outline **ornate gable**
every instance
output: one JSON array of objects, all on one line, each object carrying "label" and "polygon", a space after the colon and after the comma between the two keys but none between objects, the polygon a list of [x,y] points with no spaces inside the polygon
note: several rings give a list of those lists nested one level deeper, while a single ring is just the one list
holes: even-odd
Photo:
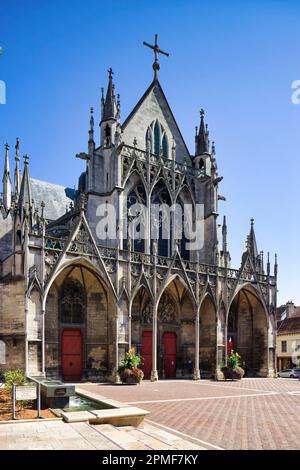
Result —
[{"label": "ornate gable", "polygon": [[122,138],[126,145],[132,145],[135,139],[137,140],[137,147],[142,150],[146,150],[146,136],[147,130],[153,121],[158,121],[163,126],[169,142],[169,146],[172,146],[173,138],[176,145],[177,160],[182,162],[187,157],[189,157],[189,152],[180,131],[169,105],[158,80],[153,81],[125,121],[122,126],[123,133]]}]

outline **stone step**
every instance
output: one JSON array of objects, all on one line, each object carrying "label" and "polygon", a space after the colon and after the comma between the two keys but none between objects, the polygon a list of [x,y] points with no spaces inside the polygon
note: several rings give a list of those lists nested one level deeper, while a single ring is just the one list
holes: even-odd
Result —
[{"label": "stone step", "polygon": [[120,447],[124,450],[150,450],[151,448],[139,440],[129,432],[123,432],[118,429],[121,429],[111,425],[107,424],[97,425],[97,424],[92,427],[104,436]]},{"label": "stone step", "polygon": [[130,450],[191,450],[195,449],[200,450],[204,450],[204,448],[176,435],[166,431],[151,424],[146,422],[143,428],[137,428],[133,426],[124,426],[116,427],[109,424],[95,425],[91,426],[104,436],[123,449]]},{"label": "stone step", "polygon": [[150,436],[161,441],[161,442],[166,444],[170,446],[174,449],[187,450],[206,450],[205,448],[177,435],[167,431],[146,421],[142,430],[141,428],[141,432],[145,433]]},{"label": "stone step", "polygon": [[158,439],[153,437],[147,433],[144,429],[138,429],[128,426],[130,427],[122,427],[118,429],[122,432],[127,432],[141,442],[142,442],[147,445],[150,449],[155,450],[174,450],[174,447],[167,444]]}]

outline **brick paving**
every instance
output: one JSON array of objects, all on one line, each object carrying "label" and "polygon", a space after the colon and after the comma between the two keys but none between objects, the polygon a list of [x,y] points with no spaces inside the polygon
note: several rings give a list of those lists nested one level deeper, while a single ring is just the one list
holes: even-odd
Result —
[{"label": "brick paving", "polygon": [[101,384],[80,384],[80,387],[106,397],[127,403],[133,403],[151,412],[150,420],[169,429],[175,430],[197,439],[207,448],[240,449],[300,449],[300,381],[291,379],[245,379],[237,382],[215,382],[203,380],[198,382],[188,381],[161,381],[154,383],[144,381],[140,386],[125,386]]}]

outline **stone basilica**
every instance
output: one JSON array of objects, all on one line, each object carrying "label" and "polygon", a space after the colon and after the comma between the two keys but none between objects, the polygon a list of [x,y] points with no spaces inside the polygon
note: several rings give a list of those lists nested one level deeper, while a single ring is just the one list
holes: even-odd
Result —
[{"label": "stone basilica", "polygon": [[[204,111],[200,112],[200,127],[196,130],[194,155],[189,152],[158,79],[158,53],[163,53],[155,42],[154,79],[124,122],[120,118],[120,100],[115,91],[113,74],[110,68],[106,96],[102,92],[99,146],[94,128],[94,116],[91,110],[87,151],[76,156],[83,159],[87,169],[80,175],[77,191],[31,177],[27,155],[20,172],[19,140],[15,146],[15,166],[13,174],[10,169],[9,146],[5,146],[2,200],[0,204],[0,369],[22,368],[30,375],[44,375],[70,381],[90,380],[105,381],[118,381],[117,367],[126,350],[133,346],[142,355],[145,379],[218,377],[230,343],[241,355],[248,376],[271,376],[275,369],[275,319],[277,283],[277,261],[271,274],[269,257],[264,263],[263,253],[258,251],[252,222],[239,269],[231,268],[227,242],[226,218],[218,225],[218,203],[225,198],[219,194],[219,184],[223,178],[218,175],[215,145],[210,143],[208,129],[204,121]],[[153,203],[203,205],[204,242],[201,249],[188,251],[183,236],[179,242],[171,231],[169,239],[159,237],[151,241],[149,219],[146,225],[148,232],[144,240],[130,238],[119,222],[137,200],[149,207]],[[98,206],[112,204],[117,212],[117,237],[100,239],[97,235]]]}]

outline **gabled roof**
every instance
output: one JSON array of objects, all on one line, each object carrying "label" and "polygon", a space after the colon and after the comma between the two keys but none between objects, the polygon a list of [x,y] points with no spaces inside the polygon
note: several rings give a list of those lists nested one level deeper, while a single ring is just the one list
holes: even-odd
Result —
[{"label": "gabled roof", "polygon": [[300,332],[300,316],[294,316],[281,321],[277,322],[277,334],[292,333],[296,333]]},{"label": "gabled roof", "polygon": [[164,101],[173,121],[180,137],[185,148],[187,155],[191,156],[179,127],[174,116],[166,97],[160,84],[158,80],[154,79],[133,109],[127,117],[123,123],[121,127],[123,131],[124,131],[129,123],[133,117],[137,112],[143,103],[150,94],[156,88],[161,94]]}]

